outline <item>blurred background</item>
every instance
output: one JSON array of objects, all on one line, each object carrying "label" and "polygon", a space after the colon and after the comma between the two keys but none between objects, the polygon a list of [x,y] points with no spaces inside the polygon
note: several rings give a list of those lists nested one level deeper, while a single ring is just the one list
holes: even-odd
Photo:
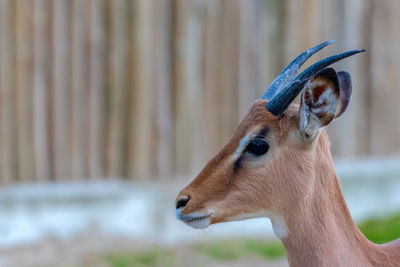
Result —
[{"label": "blurred background", "polygon": [[[336,69],[350,71],[353,81],[353,94],[351,103],[345,114],[328,128],[338,174],[351,211],[357,222],[371,240],[384,242],[400,236],[400,106],[398,102],[400,98],[400,1],[392,0],[72,0],[0,0],[0,265],[5,266],[188,266],[259,266],[287,266],[281,244],[273,237],[269,223],[262,219],[219,225],[200,231],[191,229],[174,219],[174,200],[178,192],[227,141],[252,103],[290,60],[303,51],[325,40],[336,39],[335,43],[313,57],[311,63],[325,56],[347,50],[365,48],[367,52],[334,65]],[[378,227],[383,233],[369,237],[368,230],[376,234]]]}]

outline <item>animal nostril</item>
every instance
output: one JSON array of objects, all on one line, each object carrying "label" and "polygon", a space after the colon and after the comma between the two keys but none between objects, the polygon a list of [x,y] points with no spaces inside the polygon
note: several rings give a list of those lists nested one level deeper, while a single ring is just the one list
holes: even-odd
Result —
[{"label": "animal nostril", "polygon": [[183,197],[179,199],[176,204],[176,209],[178,209],[182,207],[185,207],[189,200],[189,197]]}]

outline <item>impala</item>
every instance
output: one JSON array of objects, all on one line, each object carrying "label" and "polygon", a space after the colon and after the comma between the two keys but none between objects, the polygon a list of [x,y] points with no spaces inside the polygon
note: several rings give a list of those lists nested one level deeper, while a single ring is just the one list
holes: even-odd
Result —
[{"label": "impala", "polygon": [[[354,223],[342,194],[333,164],[328,137],[324,129],[329,123],[343,114],[349,104],[352,88],[350,75],[346,72],[337,72],[328,66],[338,61],[365,50],[354,50],[326,58],[312,65],[296,76],[299,69],[309,57],[334,41],[326,41],[302,53],[285,68],[271,84],[260,99],[255,101],[247,114],[223,149],[211,160],[191,183],[181,191],[176,200],[176,218],[194,228],[205,228],[211,224],[260,217],[270,218],[275,235],[284,243],[290,266],[331,266],[400,266],[400,239],[384,245],[377,245],[367,240]],[[302,91],[300,105],[292,104],[292,100]]]}]

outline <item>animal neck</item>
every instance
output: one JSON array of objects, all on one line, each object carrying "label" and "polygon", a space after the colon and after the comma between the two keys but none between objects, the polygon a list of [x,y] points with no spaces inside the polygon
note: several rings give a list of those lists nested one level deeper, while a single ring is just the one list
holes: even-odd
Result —
[{"label": "animal neck", "polygon": [[293,266],[366,266],[373,265],[375,259],[383,257],[380,253],[376,245],[367,240],[355,224],[351,216],[345,201],[336,175],[333,168],[333,162],[329,153],[328,157],[330,161],[326,161],[327,157],[322,157],[317,155],[314,166],[318,166],[318,170],[314,170],[312,175],[313,183],[310,190],[310,194],[294,209],[290,209],[284,217],[287,229],[287,236],[281,239],[287,251],[289,263]]},{"label": "animal neck", "polygon": [[372,245],[359,230],[353,221],[351,217],[341,192],[338,183],[336,186],[336,192],[331,192],[330,198],[322,197],[316,193],[307,205],[302,210],[298,210],[291,216],[286,219],[287,235],[282,241],[287,251],[289,261],[292,266],[346,266],[352,257],[355,263],[360,262],[366,262]]}]

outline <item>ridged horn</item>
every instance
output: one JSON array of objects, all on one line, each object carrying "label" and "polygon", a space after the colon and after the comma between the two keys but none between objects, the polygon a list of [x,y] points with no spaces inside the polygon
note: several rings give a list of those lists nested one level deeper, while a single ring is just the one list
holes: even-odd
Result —
[{"label": "ridged horn", "polygon": [[317,62],[309,67],[301,73],[287,85],[281,90],[267,103],[266,108],[274,115],[278,115],[283,113],[297,96],[301,91],[309,79],[326,67],[330,65],[343,59],[359,53],[366,51],[363,49],[359,50],[354,50],[331,56]]},{"label": "ridged horn", "polygon": [[270,99],[274,97],[278,92],[289,84],[293,79],[303,64],[314,54],[323,48],[330,44],[334,42],[334,40],[329,40],[315,46],[305,51],[298,56],[289,64],[288,64],[267,88],[261,98],[262,99]]}]

